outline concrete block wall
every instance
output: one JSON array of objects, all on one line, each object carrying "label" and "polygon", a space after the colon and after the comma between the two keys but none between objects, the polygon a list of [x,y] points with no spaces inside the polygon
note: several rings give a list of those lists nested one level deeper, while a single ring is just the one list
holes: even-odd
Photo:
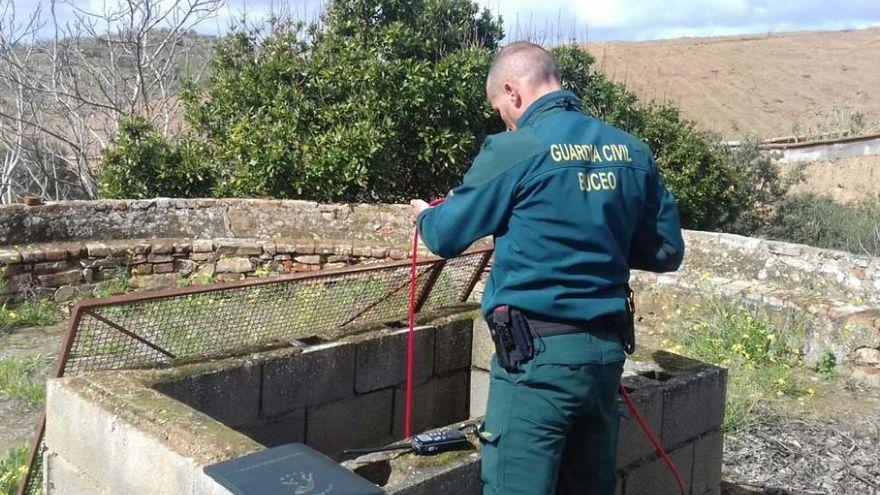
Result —
[{"label": "concrete block wall", "polygon": [[61,378],[49,382],[47,389],[47,424],[45,442],[48,447],[44,454],[43,489],[45,494],[85,495],[152,494],[205,495],[229,495],[230,491],[225,490],[204,474],[197,462],[173,449],[160,437],[149,433],[104,407],[90,397],[81,394]]},{"label": "concrete block wall", "polygon": [[[691,495],[718,495],[720,491],[723,436],[720,429],[723,422],[726,392],[726,370],[660,351],[648,355],[642,351],[627,363],[622,381],[640,412],[680,471]],[[673,495],[679,493],[676,481],[620,398],[621,421],[619,434],[618,471],[620,482],[619,495]],[[494,348],[485,322],[478,318],[473,325],[470,409],[472,419],[484,416],[489,384],[489,367]]]},{"label": "concrete block wall", "polygon": [[[287,442],[302,441],[332,456],[345,448],[381,445],[402,436],[405,330],[385,329],[358,337],[164,369],[93,375],[52,380],[48,390],[45,487],[48,493],[143,493],[219,494],[227,492],[202,473],[202,466]],[[721,430],[726,382],[725,370],[662,352],[642,353],[628,363],[624,384],[685,478],[689,495],[719,494],[723,440]],[[464,318],[417,329],[416,432],[462,421],[484,414],[492,347],[484,321]],[[404,455],[385,459],[390,471],[381,483],[390,495],[479,494],[479,443],[471,436],[474,450],[444,454],[427,460]],[[674,480],[635,422],[622,407],[619,457],[620,495],[670,495],[679,493]]]},{"label": "concrete block wall", "polygon": [[[305,347],[297,354],[269,355],[242,365],[180,376],[176,379],[156,385],[158,390],[176,399],[269,447],[295,441],[303,442],[331,456],[347,448],[381,445],[402,438],[405,377],[405,356],[407,329],[387,329],[359,339],[329,342]],[[471,323],[466,320],[438,326],[424,326],[416,329],[415,401],[418,405],[413,418],[414,431],[420,431],[466,419],[468,415]]]}]

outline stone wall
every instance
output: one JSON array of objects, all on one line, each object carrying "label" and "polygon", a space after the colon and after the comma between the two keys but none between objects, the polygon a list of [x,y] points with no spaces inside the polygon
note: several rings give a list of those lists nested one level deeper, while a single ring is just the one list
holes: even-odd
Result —
[{"label": "stone wall", "polygon": [[[29,293],[64,301],[94,289],[96,284],[123,279],[133,289],[153,289],[193,283],[220,282],[273,274],[341,267],[365,262],[408,257],[412,229],[408,205],[324,205],[312,202],[267,200],[159,199],[132,201],[74,201],[31,207],[20,205],[0,206],[0,267],[13,299]],[[645,307],[662,308],[667,294],[710,295],[778,310],[799,312],[811,317],[804,349],[809,364],[829,349],[843,362],[861,348],[880,349],[880,259],[801,245],[731,235],[686,231],[687,252],[682,270],[672,274],[634,273],[633,280]],[[874,380],[880,383],[880,374],[870,369]]]},{"label": "stone wall", "polygon": [[750,307],[760,307],[804,325],[806,333],[803,348],[807,363],[811,365],[826,351],[834,352],[840,362],[849,362],[859,348],[880,348],[880,258],[727,234],[686,232],[687,251],[682,269],[675,273],[659,274],[635,272],[632,283],[637,295],[637,308],[644,312],[654,313],[662,319],[678,309],[699,303],[700,299],[719,298]]},{"label": "stone wall", "polygon": [[261,239],[292,238],[306,240],[347,240],[351,242],[390,244],[405,244],[412,234],[408,205],[327,204],[290,200],[229,199],[159,199],[149,200],[115,200],[54,202],[39,206],[0,205],[0,246],[77,241],[98,241],[147,238],[256,238]]},{"label": "stone wall", "polygon": [[[75,242],[39,244],[15,247],[0,247],[0,270],[4,270],[8,296],[16,300],[30,294],[65,301],[89,292],[103,283],[125,281],[129,288],[144,290],[169,288],[182,285],[235,281],[268,275],[338,268],[364,263],[405,259],[409,257],[409,248],[377,244],[354,244],[350,241],[327,240],[318,242],[311,239],[187,239],[119,239],[103,242]],[[422,248],[421,256],[430,254]]]},{"label": "stone wall", "polygon": [[0,274],[9,288],[0,297],[16,299],[34,295],[64,301],[87,294],[99,284],[123,280],[129,288],[143,290],[167,288],[194,283],[225,282],[266,275],[336,268],[368,262],[409,258],[412,229],[409,207],[404,205],[320,204],[314,202],[269,200],[156,199],[152,200],[115,200],[59,202],[40,206],[0,205]]}]

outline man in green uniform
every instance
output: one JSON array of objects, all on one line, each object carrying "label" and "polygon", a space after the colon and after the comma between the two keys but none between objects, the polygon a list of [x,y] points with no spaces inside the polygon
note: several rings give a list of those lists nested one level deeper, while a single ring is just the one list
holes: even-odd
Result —
[{"label": "man in green uniform", "polygon": [[630,268],[662,272],[678,269],[684,252],[676,201],[663,184],[648,147],[632,136],[583,113],[577,96],[561,88],[558,70],[552,56],[536,44],[519,42],[504,46],[492,64],[486,83],[487,97],[510,131],[488,137],[461,185],[453,190],[444,203],[432,208],[419,199],[412,202],[421,236],[428,249],[442,257],[454,257],[483,236],[494,236],[495,255],[481,304],[488,322],[511,307],[524,317],[534,349],[532,356],[513,365],[499,363],[498,353],[493,357],[487,414],[479,433],[483,442],[482,473],[484,495],[611,495],[615,492],[618,425],[617,391],[625,358],[620,334],[627,325],[626,300]]}]

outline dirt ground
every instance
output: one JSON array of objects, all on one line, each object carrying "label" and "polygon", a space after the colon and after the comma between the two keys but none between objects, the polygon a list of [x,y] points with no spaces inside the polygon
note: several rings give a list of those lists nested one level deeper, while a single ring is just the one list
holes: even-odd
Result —
[{"label": "dirt ground", "polygon": [[880,73],[880,27],[863,30],[820,32],[805,32],[710,38],[686,38],[662,41],[591,43],[586,46],[597,59],[596,67],[617,81],[624,83],[644,99],[669,100],[681,107],[685,116],[728,139],[735,139],[750,135],[766,138],[791,135],[795,124],[800,123],[799,135],[821,128],[830,129],[840,126],[838,121],[849,119],[854,110],[862,111],[875,124],[880,118],[880,94],[876,91]]},{"label": "dirt ground", "polygon": [[[813,193],[831,196],[834,200],[844,203],[852,202],[870,198],[880,196],[880,156],[867,156],[865,157],[854,157],[830,161],[822,161],[806,164],[803,169],[805,174],[805,181],[794,186],[790,192],[794,193]],[[787,164],[781,166],[784,172],[790,171],[797,165]]]}]

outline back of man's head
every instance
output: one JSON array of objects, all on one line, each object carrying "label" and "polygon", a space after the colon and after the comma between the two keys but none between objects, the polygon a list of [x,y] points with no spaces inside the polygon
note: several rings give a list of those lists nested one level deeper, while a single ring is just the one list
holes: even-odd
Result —
[{"label": "back of man's head", "polygon": [[504,46],[495,57],[488,73],[486,88],[490,98],[496,91],[501,91],[506,83],[515,81],[526,87],[535,89],[547,86],[559,87],[560,77],[559,70],[551,54],[537,44],[525,41],[517,41]]}]

